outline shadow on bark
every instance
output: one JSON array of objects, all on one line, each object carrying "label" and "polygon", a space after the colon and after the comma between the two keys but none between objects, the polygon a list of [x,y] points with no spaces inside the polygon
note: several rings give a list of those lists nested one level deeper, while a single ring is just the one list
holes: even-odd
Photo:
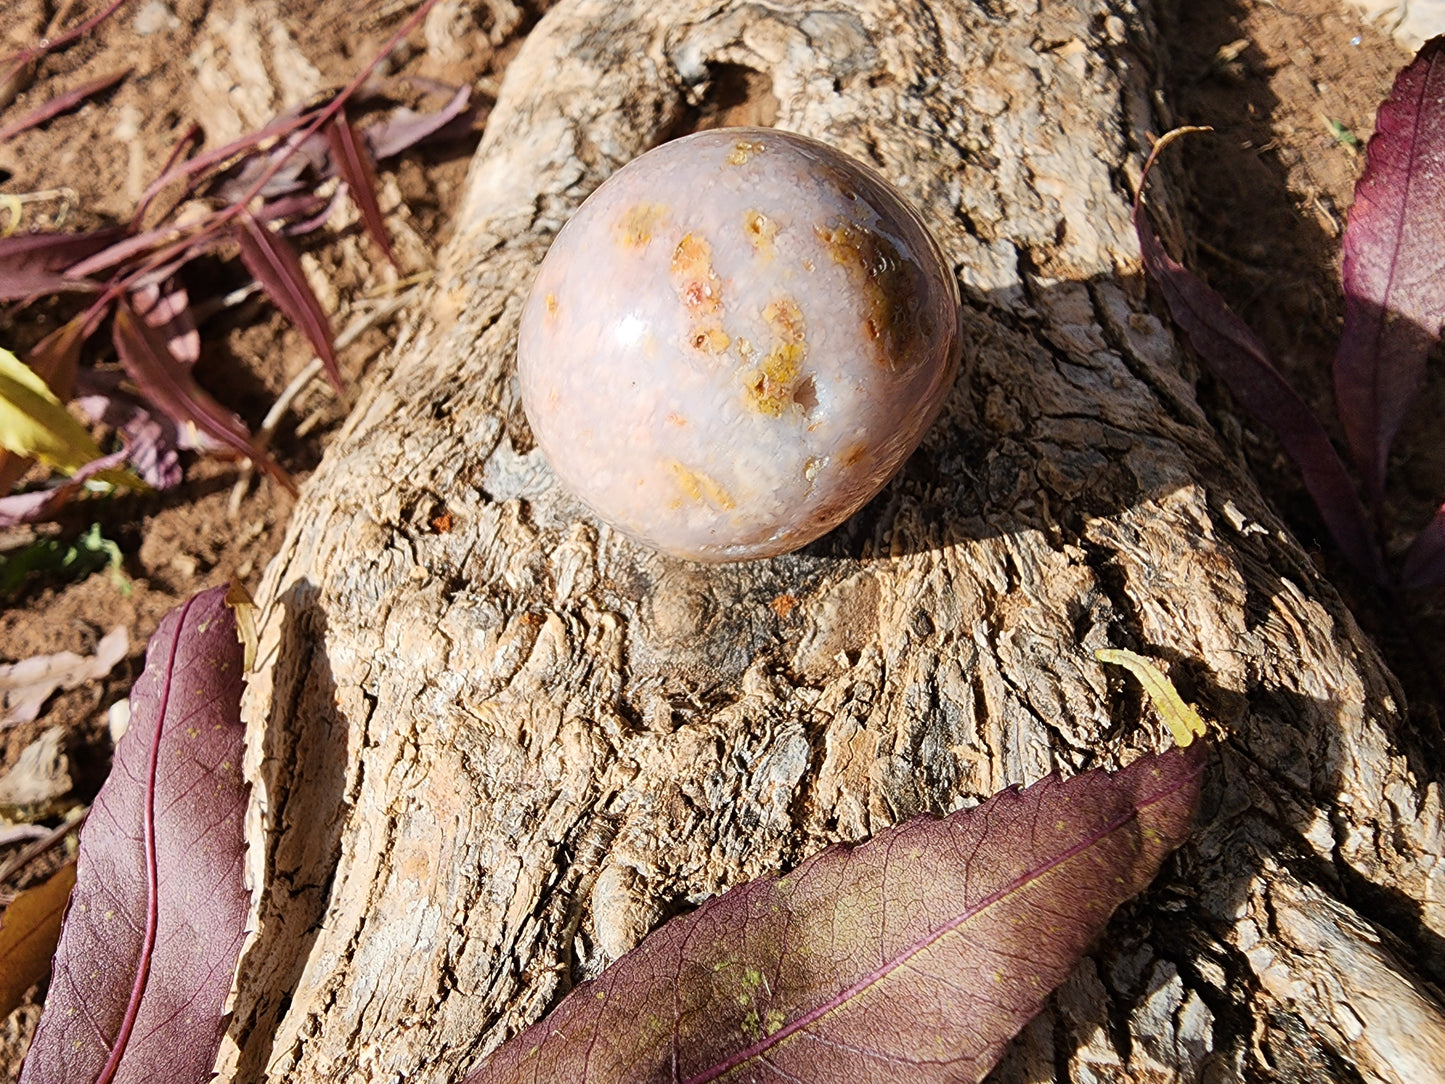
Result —
[{"label": "shadow on bark", "polygon": [[[347,804],[344,791],[349,725],[336,708],[336,692],[326,651],[326,619],[313,584],[303,580],[291,585],[279,601],[285,612],[277,652],[275,688],[290,699],[286,704],[273,704],[267,717],[291,718],[293,724],[265,727],[260,769],[261,790],[274,804],[267,809],[265,872],[259,934],[243,956],[238,985],[265,993],[248,1003],[246,1014],[232,1018],[228,1036],[241,1050],[237,1079],[259,1080],[271,1060],[273,1034],[292,999],[331,896]],[[298,797],[305,801],[298,810],[291,805]],[[284,952],[273,951],[272,945],[285,945]]]}]

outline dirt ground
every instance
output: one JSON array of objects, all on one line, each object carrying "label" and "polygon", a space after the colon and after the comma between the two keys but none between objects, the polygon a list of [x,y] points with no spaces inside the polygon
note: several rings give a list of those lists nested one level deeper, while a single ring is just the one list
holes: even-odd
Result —
[{"label": "dirt ground", "polygon": [[[1375,110],[1408,55],[1335,0],[1187,0],[1165,28],[1171,56],[1167,92],[1177,123],[1212,125],[1215,134],[1193,137],[1178,148],[1192,191],[1192,262],[1263,336],[1281,366],[1323,416],[1331,414],[1329,367],[1341,318],[1338,241],[1363,156],[1342,132],[1367,140]],[[282,108],[343,84],[393,33],[412,6],[388,0],[323,0],[306,6],[279,0],[133,0],[87,38],[43,60],[0,119],[14,117],[85,81],[128,66],[133,72],[114,90],[0,147],[0,193],[65,192],[27,205],[27,223],[73,228],[128,219],[137,198],[187,125],[203,124],[209,147],[256,128]],[[38,721],[0,732],[0,773],[46,728],[59,725],[69,734],[75,803],[89,803],[105,775],[110,747],[105,715],[139,673],[145,643],[162,615],[184,597],[234,576],[254,590],[284,531],[293,500],[271,479],[252,481],[235,504],[236,463],[190,457],[182,486],[166,492],[75,505],[55,524],[0,534],[0,554],[39,534],[73,537],[95,522],[125,555],[122,581],[102,571],[72,585],[38,578],[0,605],[0,662],[63,650],[87,653],[116,624],[129,628],[131,653],[108,678],[53,697]],[[410,153],[381,171],[381,199],[403,266],[393,270],[347,216],[308,243],[307,272],[339,330],[369,313],[425,272],[443,241],[470,155],[505,63],[537,16],[537,6],[445,0],[389,64],[391,73],[475,87],[484,112],[471,139]],[[1202,392],[1228,438],[1235,441],[1288,521],[1344,593],[1399,673],[1422,725],[1439,727],[1438,685],[1389,612],[1339,565],[1289,463],[1206,379]],[[215,313],[204,325],[200,380],[254,429],[313,353],[305,340],[263,300],[253,297]],[[349,392],[342,400],[317,381],[293,405],[272,443],[273,454],[299,483],[314,468],[372,360],[394,336],[383,320],[340,353]],[[1445,486],[1445,443],[1431,439],[1427,424],[1445,411],[1445,379],[1436,373],[1401,442],[1395,521],[1414,527],[1426,521]],[[0,28],[0,55],[14,51],[100,7],[98,0],[10,0]],[[0,343],[22,351],[68,314],[45,306],[0,316]],[[0,1076],[16,1077],[43,990],[0,1026]],[[236,261],[213,260],[197,267],[193,294],[221,297],[247,281]],[[26,886],[49,870],[38,861],[0,885],[0,895]],[[1422,635],[1445,643],[1445,620],[1423,614]]]}]

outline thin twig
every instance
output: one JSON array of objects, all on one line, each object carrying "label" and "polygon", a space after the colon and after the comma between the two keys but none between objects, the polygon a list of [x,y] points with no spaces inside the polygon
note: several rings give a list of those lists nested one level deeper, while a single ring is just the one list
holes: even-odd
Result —
[{"label": "thin twig", "polygon": [[0,882],[3,882],[16,872],[22,869],[34,859],[48,850],[67,835],[81,826],[88,815],[89,807],[83,807],[77,815],[73,815],[64,823],[49,831],[46,835],[23,848],[0,865]]},{"label": "thin twig", "polygon": [[36,45],[30,48],[2,59],[11,62],[11,66],[0,77],[0,84],[5,83],[29,62],[40,57],[77,39],[93,29],[119,9],[128,0],[114,0],[111,4],[96,15],[80,24],[71,30],[52,38],[48,37],[44,38]]},{"label": "thin twig", "polygon": [[[319,357],[313,357],[288,385],[271,407],[252,439],[259,451],[267,448],[286,413],[299,397],[322,372],[323,364]],[[404,292],[391,297],[353,319],[336,338],[335,343],[338,352],[346,348],[368,330],[389,319],[408,304],[419,292],[421,282],[431,277],[425,274],[413,277],[418,280]],[[239,516],[240,506],[254,476],[254,463],[248,459],[242,464],[228,502],[228,514],[233,520]]]}]

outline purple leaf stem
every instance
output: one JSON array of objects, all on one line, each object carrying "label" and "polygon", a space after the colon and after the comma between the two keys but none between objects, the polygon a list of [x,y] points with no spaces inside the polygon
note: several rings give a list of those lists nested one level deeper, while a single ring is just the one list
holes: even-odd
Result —
[{"label": "purple leaf stem", "polygon": [[1172,317],[1190,341],[1203,363],[1221,380],[1250,415],[1274,431],[1287,454],[1295,462],[1329,532],[1348,561],[1362,574],[1379,585],[1388,582],[1383,558],[1356,489],[1322,425],[1269,360],[1265,346],[1213,290],[1168,255],[1156,235],[1142,205],[1142,189],[1134,204],[1133,217],[1146,271],[1163,296]]},{"label": "purple leaf stem", "polygon": [[128,76],[133,69],[126,68],[86,83],[51,99],[24,116],[0,129],[0,142],[4,142],[73,108],[90,97],[108,89]]},{"label": "purple leaf stem", "polygon": [[1406,554],[1402,572],[1402,586],[1408,590],[1431,589],[1445,584],[1445,506],[1442,506],[1429,523],[1413,541]]}]

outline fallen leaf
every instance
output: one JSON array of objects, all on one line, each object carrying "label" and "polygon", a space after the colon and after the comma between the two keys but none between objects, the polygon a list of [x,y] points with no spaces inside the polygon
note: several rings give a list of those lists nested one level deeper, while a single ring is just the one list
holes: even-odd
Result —
[{"label": "fallen leaf", "polygon": [[66,750],[66,730],[61,727],[50,727],[23,749],[12,767],[0,777],[0,812],[8,818],[40,819],[53,813],[55,803],[69,795],[73,788],[69,759]]},{"label": "fallen leaf", "polygon": [[783,1084],[812,1081],[963,1084],[981,1080],[1105,926],[1114,909],[1151,882],[1165,858],[1187,835],[1195,813],[1203,762],[1202,745],[1141,759],[1119,773],[1088,772],[1064,782],[1053,776],[1023,790],[1006,790],[978,807],[942,819],[920,816],[857,846],[828,848],[783,877],[751,881],[662,926],[595,980],[575,987],[549,1015],[499,1048],[469,1080],[469,1084],[564,1081],[574,1084],[702,1084],[713,1081]]},{"label": "fallen leaf", "polygon": [[224,601],[226,587],[217,587],[191,598],[164,618],[149,644],[145,671],[131,692],[132,722],[115,749],[113,766],[80,837],[76,888],[58,945],[48,999],[20,1077],[22,1084],[134,1081],[198,1084],[209,1080],[223,1030],[223,1011],[244,933],[249,900],[243,881],[245,786],[242,776],[241,649],[234,620]]},{"label": "fallen leaf", "polygon": [[363,134],[374,158],[380,161],[394,156],[434,138],[443,138],[454,129],[455,123],[464,120],[469,124],[475,116],[467,116],[472,87],[465,85],[456,89],[448,101],[437,110],[430,113],[420,113],[405,107],[399,108],[384,120],[366,127]]},{"label": "fallen leaf", "polygon": [[1136,677],[1168,726],[1177,745],[1181,747],[1190,747],[1195,737],[1203,737],[1207,731],[1206,725],[1195,709],[1184,701],[1168,678],[1147,659],[1131,651],[1118,649],[1101,649],[1095,651],[1095,658],[1102,662],[1122,666]]},{"label": "fallen leaf", "polygon": [[72,417],[38,374],[9,351],[0,347],[0,446],[15,455],[36,460],[69,474],[100,457],[101,452],[86,429]]},{"label": "fallen leaf", "polygon": [[232,610],[237,623],[239,637],[243,645],[243,668],[248,673],[253,670],[259,646],[259,636],[256,621],[256,605],[242,582],[233,576],[225,596],[226,605]]},{"label": "fallen leaf", "polygon": [[129,651],[129,637],[125,626],[116,626],[98,644],[94,655],[86,657],[68,651],[33,657],[11,664],[0,664],[0,728],[37,719],[46,700],[57,690],[74,688],[86,682],[106,676]]},{"label": "fallen leaf", "polygon": [[46,881],[20,892],[10,903],[0,918],[0,1017],[6,1016],[20,1004],[27,990],[47,975],[60,933],[64,911],[76,878],[76,865],[73,860],[63,866]]},{"label": "fallen leaf", "polygon": [[[1343,555],[1359,572],[1380,585],[1388,580],[1383,559],[1359,495],[1322,425],[1270,361],[1264,344],[1215,292],[1170,256],[1157,238],[1143,206],[1143,186],[1155,157],[1151,154],[1133,208],[1133,219],[1146,271],[1162,295],[1176,325],[1182,330],[1207,368],[1219,378],[1251,416],[1274,431],[1287,455],[1293,460],[1325,524]],[[1155,148],[1155,156],[1170,140],[1166,135]]]},{"label": "fallen leaf", "polygon": [[1425,378],[1427,359],[1445,319],[1445,36],[1428,41],[1411,64],[1398,74],[1389,98],[1380,107],[1342,242],[1345,320],[1334,368],[1337,410],[1356,464],[1377,507],[1381,504],[1390,445]]}]

